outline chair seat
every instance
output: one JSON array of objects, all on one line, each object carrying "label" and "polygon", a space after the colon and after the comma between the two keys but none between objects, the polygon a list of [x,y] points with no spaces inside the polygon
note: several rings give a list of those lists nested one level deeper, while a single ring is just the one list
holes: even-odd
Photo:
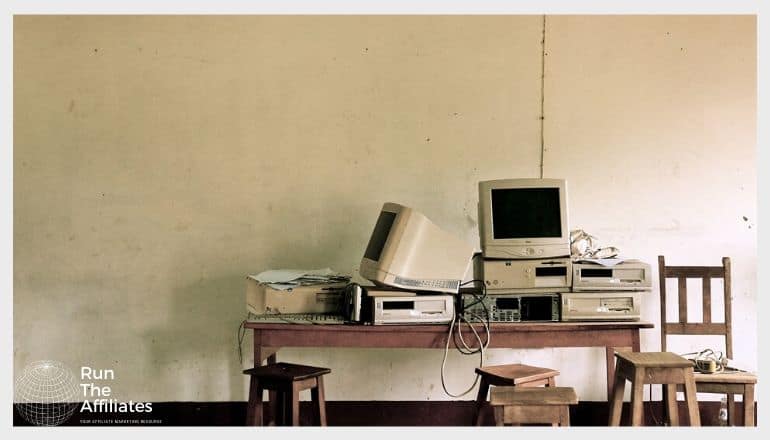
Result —
[{"label": "chair seat", "polygon": [[574,389],[570,387],[543,387],[539,388],[529,387],[499,386],[492,389],[490,400],[490,404],[494,406],[501,405],[573,405],[579,403]]},{"label": "chair seat", "polygon": [[695,372],[694,376],[696,384],[700,383],[731,384],[744,384],[748,383],[753,384],[757,383],[757,377],[754,373],[735,371],[727,371],[725,372],[709,374]]},{"label": "chair seat", "polygon": [[521,364],[508,364],[506,365],[488,366],[475,369],[477,374],[485,376],[490,385],[518,385],[530,382],[544,380],[559,375],[559,371],[551,369]]},{"label": "chair seat", "polygon": [[692,367],[693,365],[691,361],[674,353],[668,352],[616,352],[615,356],[632,364],[636,367],[651,368],[675,368]]},{"label": "chair seat", "polygon": [[245,370],[242,373],[266,379],[288,381],[296,381],[320,376],[331,372],[330,368],[324,368],[281,362],[270,364]]}]

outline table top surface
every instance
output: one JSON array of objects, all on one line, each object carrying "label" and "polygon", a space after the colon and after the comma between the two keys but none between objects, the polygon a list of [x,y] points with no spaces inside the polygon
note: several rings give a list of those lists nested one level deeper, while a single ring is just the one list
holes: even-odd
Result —
[{"label": "table top surface", "polygon": [[[286,331],[339,332],[362,332],[366,333],[385,332],[424,332],[433,333],[438,332],[445,333],[448,328],[448,324],[432,325],[371,325],[349,324],[307,324],[247,322],[243,325],[249,329],[271,331]],[[541,332],[608,330],[641,329],[647,329],[655,327],[652,323],[636,321],[613,321],[611,322],[527,322],[505,323],[492,323],[489,328],[493,332]],[[483,324],[473,324],[478,329],[483,329]],[[467,325],[463,324],[463,331],[470,331]]]}]

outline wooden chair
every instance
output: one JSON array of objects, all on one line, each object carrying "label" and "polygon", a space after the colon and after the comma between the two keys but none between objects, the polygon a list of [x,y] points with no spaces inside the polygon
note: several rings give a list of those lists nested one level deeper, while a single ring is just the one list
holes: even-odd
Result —
[{"label": "wooden chair", "polygon": [[263,407],[262,396],[264,390],[271,390],[276,392],[276,402],[271,402],[271,406],[276,404],[274,413],[275,417],[274,424],[281,425],[299,426],[299,392],[306,389],[310,389],[315,419],[320,426],[326,426],[326,419],[323,380],[323,375],[330,373],[330,369],[280,362],[244,370],[244,374],[250,374],[250,384],[249,399],[247,411],[247,425],[263,426]]},{"label": "wooden chair", "polygon": [[[658,256],[659,269],[661,316],[661,350],[666,351],[668,335],[723,335],[725,340],[725,353],[728,359],[733,359],[732,329],[731,282],[731,263],[729,257],[722,257],[722,266],[666,266],[664,256]],[[743,412],[744,426],[755,426],[755,415],[754,389],[757,379],[756,375],[744,372],[726,370],[724,373],[707,373],[695,372],[694,376],[697,392],[726,394],[728,402],[728,423],[735,424],[735,394],[743,394]],[[702,322],[689,322],[687,315],[687,278],[702,279],[702,299],[703,317]],[[715,278],[724,280],[724,322],[713,322],[711,306],[711,280]],[[678,320],[674,322],[668,321],[666,315],[666,282],[667,278],[676,278],[678,282]]]},{"label": "wooden chair", "polygon": [[477,396],[473,423],[477,426],[481,426],[482,416],[482,410],[486,402],[490,386],[504,386],[535,387],[543,385],[547,387],[556,387],[555,377],[559,375],[559,371],[550,369],[520,364],[506,364],[508,365],[489,366],[480,368],[476,368],[475,372],[479,375],[481,380]]},{"label": "wooden chair", "polygon": [[518,425],[523,424],[550,424],[554,426],[569,426],[570,422],[569,413],[569,406],[579,403],[574,388],[566,387],[524,388],[512,386],[497,386],[491,392],[490,404],[494,409],[496,426],[502,426],[506,424]]}]

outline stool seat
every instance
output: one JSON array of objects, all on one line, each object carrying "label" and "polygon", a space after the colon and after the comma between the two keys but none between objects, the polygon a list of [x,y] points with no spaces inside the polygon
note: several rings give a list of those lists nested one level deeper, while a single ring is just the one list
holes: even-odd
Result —
[{"label": "stool seat", "polygon": [[247,424],[259,426],[263,425],[263,406],[262,397],[264,389],[270,391],[271,406],[275,424],[299,426],[299,391],[310,389],[314,416],[320,426],[326,426],[325,403],[323,381],[323,375],[332,372],[327,368],[279,362],[244,370],[243,373],[250,375],[250,383],[249,400],[247,408]]},{"label": "stool seat", "polygon": [[672,368],[693,367],[693,362],[687,359],[674,353],[668,352],[617,352],[615,356],[628,362],[637,367],[662,368]]},{"label": "stool seat", "polygon": [[530,387],[498,386],[491,390],[490,404],[494,409],[496,425],[501,426],[505,424],[516,424],[549,423],[555,426],[569,426],[569,406],[578,403],[578,399],[573,387]]},{"label": "stool seat", "polygon": [[609,426],[619,426],[620,422],[626,380],[631,381],[632,389],[631,398],[632,416],[631,425],[636,426],[642,425],[643,417],[643,390],[644,384],[662,384],[665,397],[668,420],[670,426],[679,426],[679,419],[676,398],[677,387],[681,386],[684,391],[689,421],[691,426],[700,426],[700,419],[696,397],[695,382],[692,361],[670,352],[615,352],[616,370],[609,414]]},{"label": "stool seat", "polygon": [[489,384],[499,386],[508,385],[515,386],[537,381],[542,381],[559,375],[559,371],[551,369],[521,364],[510,364],[506,365],[501,365],[476,368],[475,372],[480,375],[484,376]]},{"label": "stool seat", "polygon": [[518,363],[516,364],[510,364],[480,367],[475,369],[480,378],[480,383],[475,406],[473,423],[477,426],[481,425],[482,419],[482,409],[486,403],[487,396],[490,386],[504,386],[535,387],[543,385],[553,388],[556,384],[555,377],[559,375],[559,371],[547,368],[532,366]]},{"label": "stool seat", "polygon": [[293,364],[284,362],[277,362],[279,363],[270,364],[245,370],[242,373],[266,379],[283,380],[301,380],[320,376],[332,372],[329,368],[316,367],[297,364]]}]

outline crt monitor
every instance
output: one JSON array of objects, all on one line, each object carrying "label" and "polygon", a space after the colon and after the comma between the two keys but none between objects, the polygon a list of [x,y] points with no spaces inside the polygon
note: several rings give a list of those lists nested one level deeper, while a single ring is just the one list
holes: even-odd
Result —
[{"label": "crt monitor", "polygon": [[567,185],[565,179],[503,179],[479,182],[479,229],[482,252],[485,258],[514,259],[565,257],[570,255],[567,207]]},{"label": "crt monitor", "polygon": [[474,252],[473,246],[440,228],[421,213],[411,208],[395,203],[385,203],[380,211],[360,265],[360,275],[379,285],[412,290],[457,293],[461,282],[470,267]]}]

